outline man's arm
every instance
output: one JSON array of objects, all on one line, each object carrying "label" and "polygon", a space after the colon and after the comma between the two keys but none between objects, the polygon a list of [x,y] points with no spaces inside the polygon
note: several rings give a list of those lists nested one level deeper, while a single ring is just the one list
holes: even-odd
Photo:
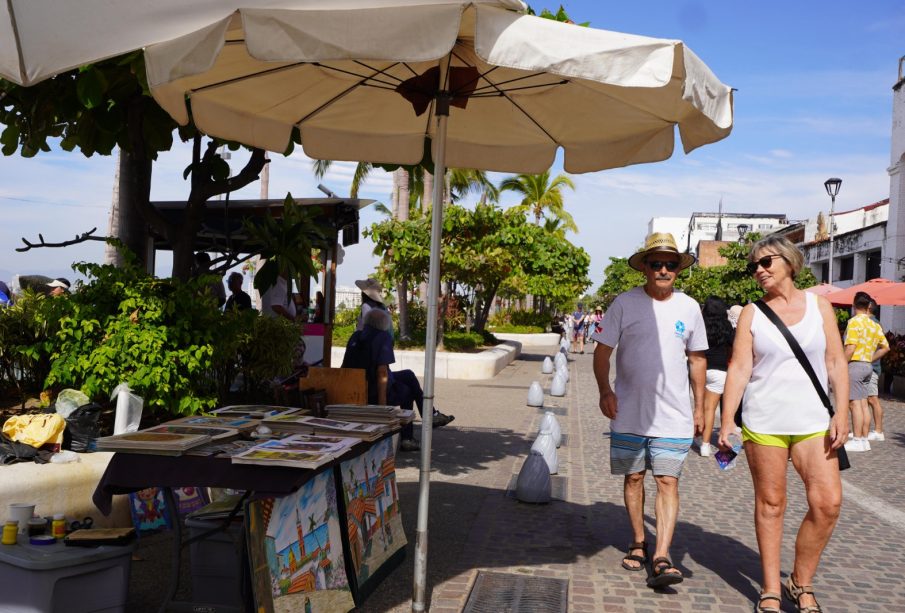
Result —
[{"label": "man's arm", "polygon": [[694,421],[695,435],[700,435],[703,430],[704,393],[705,389],[707,363],[704,351],[687,351],[690,368],[690,375],[691,385],[694,397],[694,409],[693,413]]},{"label": "man's arm", "polygon": [[602,413],[607,417],[611,419],[615,419],[617,412],[617,398],[609,382],[610,366],[610,359],[612,354],[613,348],[600,342],[598,342],[594,352],[593,365],[594,374],[597,382],[600,396],[599,405]]}]

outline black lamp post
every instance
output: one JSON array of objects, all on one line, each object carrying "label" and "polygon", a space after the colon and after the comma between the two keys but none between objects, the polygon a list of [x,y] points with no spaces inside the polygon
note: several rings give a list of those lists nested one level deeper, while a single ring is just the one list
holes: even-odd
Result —
[{"label": "black lamp post", "polygon": [[744,238],[749,230],[749,225],[741,223],[737,225],[738,240],[740,243],[744,241]]},{"label": "black lamp post", "polygon": [[824,185],[827,192],[831,199],[831,206],[829,222],[829,261],[828,268],[829,278],[827,282],[833,284],[834,254],[834,233],[835,229],[834,216],[834,208],[836,195],[839,193],[842,181],[840,178],[830,178],[825,181]]}]

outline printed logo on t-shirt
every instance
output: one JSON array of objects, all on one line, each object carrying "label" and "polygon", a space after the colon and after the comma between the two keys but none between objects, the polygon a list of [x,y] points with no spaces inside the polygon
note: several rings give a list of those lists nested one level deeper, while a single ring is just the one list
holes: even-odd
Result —
[{"label": "printed logo on t-shirt", "polygon": [[684,339],[684,335],[686,328],[686,326],[683,321],[677,320],[675,324],[675,337]]}]

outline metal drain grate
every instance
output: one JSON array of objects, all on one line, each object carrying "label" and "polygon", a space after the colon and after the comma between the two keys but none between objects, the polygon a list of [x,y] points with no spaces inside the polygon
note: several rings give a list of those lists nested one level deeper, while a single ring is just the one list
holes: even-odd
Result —
[{"label": "metal drain grate", "polygon": [[568,580],[491,572],[480,571],[462,613],[566,613],[568,600]]},{"label": "metal drain grate", "polygon": [[[562,501],[566,500],[566,477],[558,475],[551,475],[551,499]],[[516,499],[516,491],[518,476],[519,475],[515,474],[511,476],[505,495],[510,498]]]}]

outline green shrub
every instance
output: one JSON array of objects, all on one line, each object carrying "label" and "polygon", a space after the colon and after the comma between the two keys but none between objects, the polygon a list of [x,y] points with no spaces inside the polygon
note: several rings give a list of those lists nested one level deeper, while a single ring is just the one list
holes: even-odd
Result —
[{"label": "green shrub", "polygon": [[545,332],[545,328],[539,326],[523,325],[505,324],[498,326],[493,326],[493,332],[520,334],[532,334]]},{"label": "green shrub", "polygon": [[449,331],[444,336],[444,346],[446,350],[452,352],[474,350],[484,345],[484,337],[480,334],[475,332],[465,333],[467,332]]},{"label": "green shrub", "polygon": [[50,301],[44,294],[26,290],[17,299],[14,305],[0,309],[0,388],[16,388],[23,401],[27,392],[37,392],[42,390],[44,382],[50,370],[50,357],[53,345],[50,339],[59,328],[59,314],[62,308],[62,303]]},{"label": "green shrub", "polygon": [[356,325],[354,322],[351,324],[341,326],[337,325],[333,327],[332,342],[334,346],[346,346],[351,335],[355,332]]},{"label": "green shrub", "polygon": [[336,311],[334,318],[334,325],[337,327],[352,325],[356,325],[358,316],[360,312],[360,308],[344,308]]},{"label": "green shrub", "polygon": [[550,323],[552,319],[548,313],[538,313],[533,311],[508,309],[495,313],[489,320],[489,325],[494,328],[500,331],[507,331],[511,332],[511,330],[502,330],[501,326],[509,325],[516,326],[525,326],[539,328],[542,333]]}]

